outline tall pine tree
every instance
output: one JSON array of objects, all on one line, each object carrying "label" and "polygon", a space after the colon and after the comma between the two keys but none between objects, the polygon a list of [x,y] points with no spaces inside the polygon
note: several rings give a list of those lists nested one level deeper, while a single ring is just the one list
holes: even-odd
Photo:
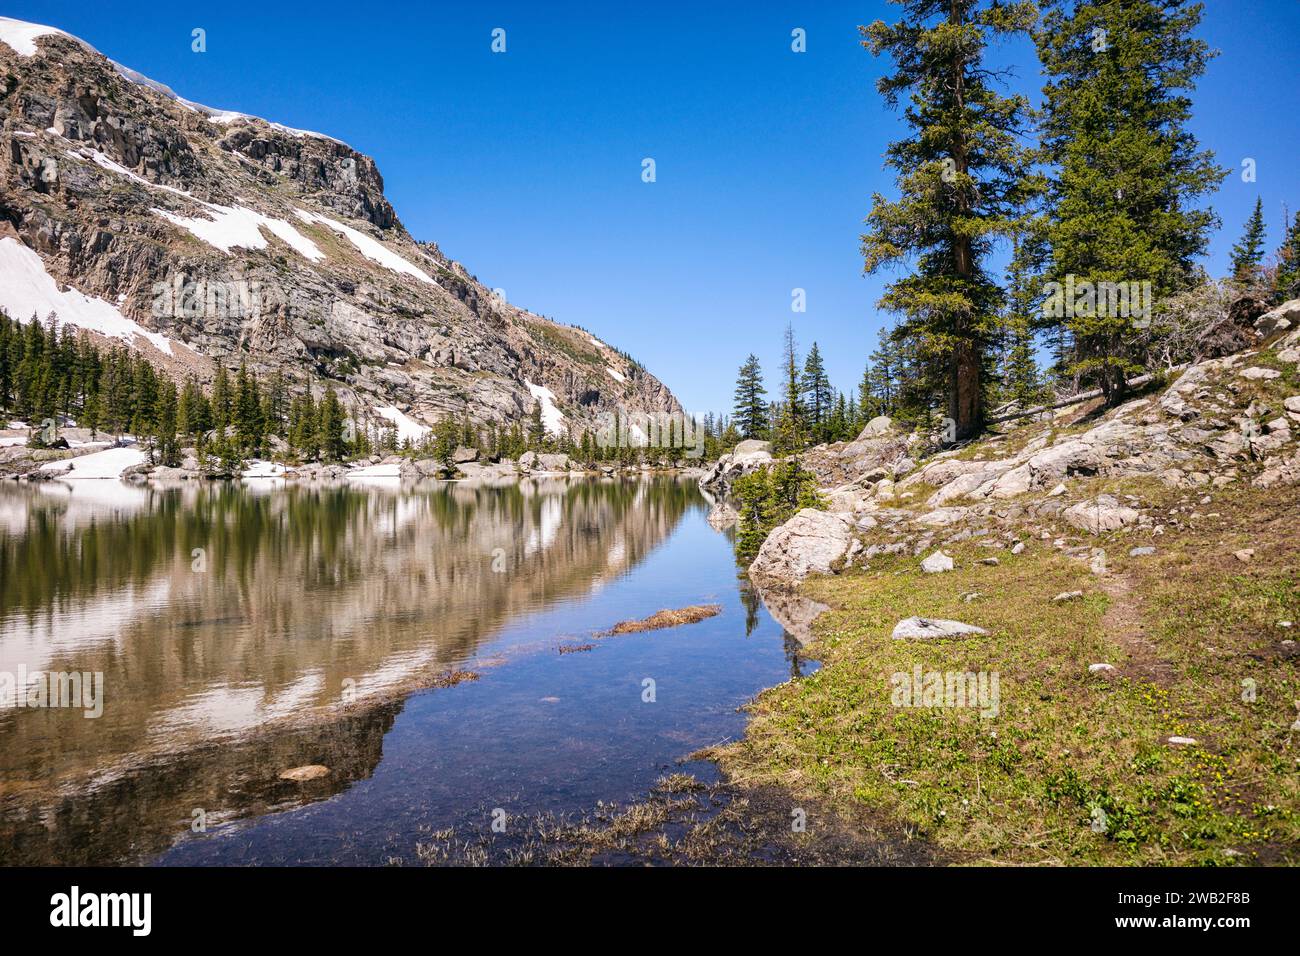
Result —
[{"label": "tall pine tree", "polygon": [[876,55],[890,53],[896,70],[876,84],[889,107],[897,108],[901,93],[911,97],[903,115],[912,135],[889,145],[885,163],[896,171],[900,199],[891,201],[875,194],[862,249],[867,273],[891,264],[910,262],[911,273],[889,285],[880,305],[903,317],[896,333],[913,344],[917,361],[945,377],[948,409],[958,439],[968,438],[983,428],[986,350],[998,327],[999,288],[984,269],[993,241],[1006,230],[1023,200],[1029,151],[1019,141],[1029,104],[1022,96],[1005,97],[993,91],[984,57],[987,43],[996,36],[1029,31],[1035,14],[1033,3],[990,0],[894,0],[903,6],[902,20],[891,25],[878,21],[863,29],[863,45]]},{"label": "tall pine tree", "polygon": [[1255,207],[1245,226],[1245,232],[1241,240],[1235,244],[1231,252],[1230,263],[1231,277],[1233,281],[1242,285],[1252,284],[1258,277],[1264,254],[1265,230],[1262,203],[1262,198],[1257,197]]},{"label": "tall pine tree", "polygon": [[742,436],[746,439],[762,439],[767,437],[769,426],[766,398],[766,391],[763,385],[761,369],[757,356],[751,353],[741,367],[738,373],[733,405],[733,419]]},{"label": "tall pine tree", "polygon": [[[1191,107],[1190,93],[1212,54],[1205,42],[1191,35],[1201,20],[1202,4],[1183,0],[1077,0],[1071,6],[1053,4],[1034,36],[1047,82],[1043,91],[1042,157],[1052,173],[1041,226],[1051,255],[1045,278],[1061,283],[1150,283],[1154,299],[1188,288],[1195,280],[1194,260],[1205,251],[1208,232],[1217,221],[1211,209],[1192,207],[1226,175],[1188,129]],[[1085,300],[1060,311],[1072,342],[1071,376],[1097,380],[1112,404],[1123,395],[1126,376],[1137,369],[1136,334],[1141,316]]]}]

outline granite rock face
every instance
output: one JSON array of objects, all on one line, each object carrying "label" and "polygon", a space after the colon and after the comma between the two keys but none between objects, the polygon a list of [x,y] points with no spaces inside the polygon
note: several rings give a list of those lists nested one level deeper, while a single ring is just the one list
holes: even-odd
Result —
[{"label": "granite rock face", "polygon": [[[539,403],[551,432],[595,431],[615,413],[658,415],[682,411],[672,393],[642,366],[581,329],[563,325],[507,303],[432,243],[411,238],[384,194],[384,181],[374,159],[331,137],[191,103],[67,35],[51,30],[22,51],[0,42],[0,304],[23,269],[48,275],[51,290],[69,287],[95,300],[118,327],[114,332],[166,370],[210,381],[217,361],[231,367],[245,361],[260,375],[282,370],[295,391],[332,384],[356,416],[379,425],[399,411],[419,427],[452,415],[485,425],[524,422]],[[60,319],[77,325],[73,308],[61,309]]]}]

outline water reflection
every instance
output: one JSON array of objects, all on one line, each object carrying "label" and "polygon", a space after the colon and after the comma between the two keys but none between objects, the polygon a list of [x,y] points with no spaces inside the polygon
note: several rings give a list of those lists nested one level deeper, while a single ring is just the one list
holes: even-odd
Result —
[{"label": "water reflection", "polygon": [[[206,809],[209,823],[335,793],[372,772],[405,692],[472,658],[513,617],[600,589],[638,565],[700,501],[693,487],[668,479],[634,483],[556,479],[495,487],[439,483],[421,486],[188,485],[159,490],[98,481],[0,487],[0,670],[102,671],[106,687],[104,716],[91,721],[70,710],[0,709],[0,841],[5,862],[107,862],[164,847],[197,807]],[[332,775],[308,788],[275,780],[277,770],[305,763],[325,763]]]}]

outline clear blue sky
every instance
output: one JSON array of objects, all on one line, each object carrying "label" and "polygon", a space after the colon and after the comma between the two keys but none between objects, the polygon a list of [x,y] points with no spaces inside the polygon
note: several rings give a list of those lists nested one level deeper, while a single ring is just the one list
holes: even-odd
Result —
[{"label": "clear blue sky", "polygon": [[[873,89],[885,67],[858,45],[857,25],[897,15],[884,0],[720,3],[355,2],[89,3],[84,0],[4,0],[0,14],[61,27],[190,99],[328,133],[375,157],[395,208],[414,237],[432,240],[516,304],[589,329],[641,360],[694,411],[729,409],[735,370],[751,349],[761,357],[769,385],[775,382],[782,330],[793,319],[800,346],[819,341],[836,387],[852,388],[884,318],[874,307],[888,276],[862,277],[857,238],[873,191],[893,191],[880,154],[900,128]],[[1201,34],[1221,52],[1197,92],[1194,131],[1226,167],[1254,157],[1259,181],[1245,184],[1235,171],[1211,202],[1225,223],[1213,241],[1207,268],[1219,275],[1257,195],[1264,199],[1271,252],[1281,238],[1283,204],[1300,209],[1300,91],[1300,3],[1295,0],[1209,0]],[[1027,41],[1000,55],[1020,68],[1016,85],[1035,92],[1040,85]],[[807,313],[791,313],[791,288],[807,289]],[[191,53],[191,29],[207,31],[207,53]],[[807,53],[790,52],[790,31],[807,31]],[[506,29],[507,53],[491,53],[491,30]],[[658,182],[641,182],[642,158],[656,159]]]}]

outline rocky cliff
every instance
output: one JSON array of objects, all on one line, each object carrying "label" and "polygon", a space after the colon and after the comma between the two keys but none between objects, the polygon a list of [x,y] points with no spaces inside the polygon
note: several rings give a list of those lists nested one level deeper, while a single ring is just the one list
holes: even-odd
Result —
[{"label": "rocky cliff", "polygon": [[540,403],[548,430],[575,435],[607,412],[670,413],[682,410],[670,391],[640,365],[583,330],[553,322],[501,300],[431,242],[417,242],[407,233],[386,197],[376,162],[334,138],[192,103],[62,32],[0,17],[0,306],[22,320],[54,312],[65,322],[99,335],[126,340],[165,367],[210,377],[217,361],[232,367],[245,359],[259,374],[281,370],[297,388],[332,380],[346,404],[411,431],[449,414],[483,423],[519,421]]}]

